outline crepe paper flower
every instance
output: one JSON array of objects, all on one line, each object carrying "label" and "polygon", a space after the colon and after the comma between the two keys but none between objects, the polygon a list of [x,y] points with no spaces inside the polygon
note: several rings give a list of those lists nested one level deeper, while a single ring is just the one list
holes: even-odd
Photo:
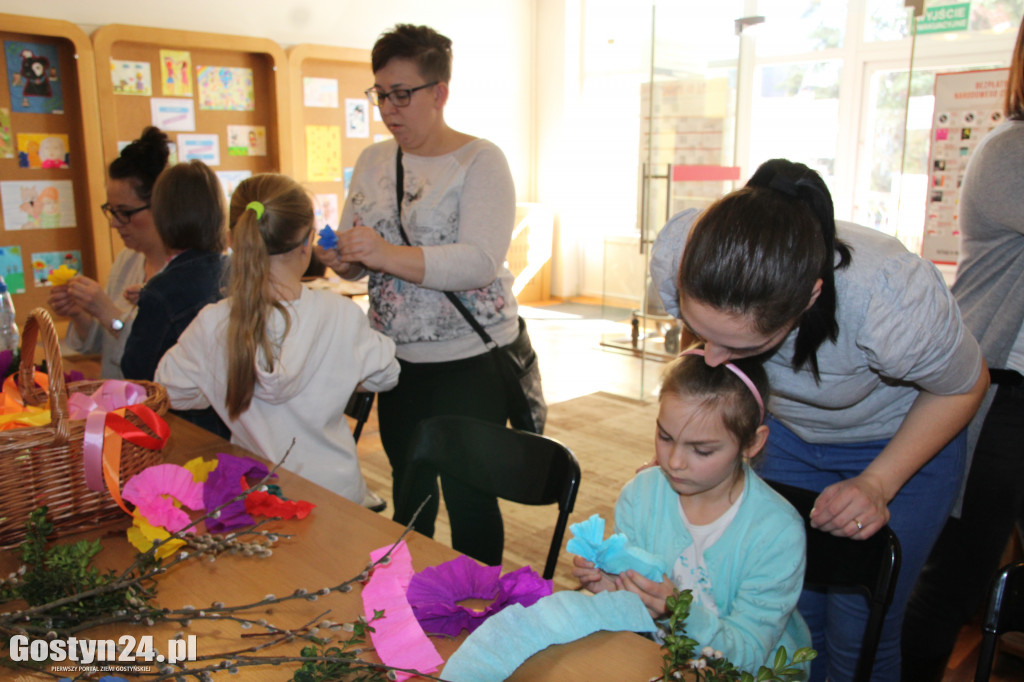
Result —
[{"label": "crepe paper flower", "polygon": [[328,249],[335,248],[338,244],[338,240],[336,234],[329,225],[325,225],[318,233],[319,237],[317,244],[324,249]]},{"label": "crepe paper flower", "polygon": [[246,511],[251,515],[273,517],[285,519],[297,518],[302,519],[309,515],[315,505],[306,501],[285,500],[267,491],[254,490],[245,497],[244,504]]},{"label": "crepe paper flower", "polygon": [[639,632],[655,632],[657,627],[639,596],[625,590],[593,594],[566,590],[544,597],[530,607],[514,604],[488,620],[465,640],[451,656],[444,669],[444,679],[453,682],[476,682],[482,680],[505,680],[528,658],[551,645],[574,641],[600,630]]},{"label": "crepe paper flower", "polygon": [[181,466],[173,464],[161,464],[148,467],[131,478],[125,485],[121,497],[135,505],[137,513],[145,518],[151,525],[164,527],[175,533],[191,523],[189,515],[175,505],[175,500],[190,509],[197,510],[204,508],[203,484],[195,482],[190,471]]},{"label": "crepe paper flower", "polygon": [[141,553],[148,551],[157,539],[162,542],[155,553],[156,558],[164,558],[173,554],[186,543],[178,538],[170,539],[170,534],[165,528],[153,526],[144,518],[137,514],[133,514],[133,526],[127,530],[127,540]]},{"label": "crepe paper flower", "polygon": [[210,473],[218,467],[218,460],[205,460],[201,457],[196,457],[183,464],[184,468],[191,472],[194,481],[198,483],[205,483],[208,479]]},{"label": "crepe paper flower", "polygon": [[69,267],[65,264],[61,264],[57,269],[51,271],[47,278],[50,283],[54,286],[65,286],[73,278],[78,274],[78,271]]},{"label": "crepe paper flower", "polygon": [[605,521],[600,515],[595,514],[585,521],[570,525],[569,529],[573,536],[568,542],[566,548],[568,552],[579,555],[607,573],[616,575],[628,570],[633,570],[651,580],[659,582],[668,571],[659,557],[638,547],[629,545],[628,540],[624,534],[616,533],[604,540]]},{"label": "crepe paper flower", "polygon": [[[541,578],[528,565],[499,578],[501,566],[482,566],[465,555],[455,559],[417,573],[410,582],[407,597],[420,624],[426,632],[457,636],[464,629],[472,632],[488,618],[514,603],[527,606],[552,593],[552,582]],[[459,605],[459,601],[472,598],[493,600],[481,611]]]},{"label": "crepe paper flower", "polygon": [[[260,479],[267,475],[268,469],[265,464],[253,458],[237,456],[225,453],[218,453],[218,465],[210,474],[203,488],[204,503],[207,509],[215,509],[240,494],[245,488],[245,480],[250,477]],[[244,500],[238,499],[222,509],[218,518],[209,518],[206,522],[207,530],[212,533],[222,533],[252,525],[255,521],[245,510]]]}]

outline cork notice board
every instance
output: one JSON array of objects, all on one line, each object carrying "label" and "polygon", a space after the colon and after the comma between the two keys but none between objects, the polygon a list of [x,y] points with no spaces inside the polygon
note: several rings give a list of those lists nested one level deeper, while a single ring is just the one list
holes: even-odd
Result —
[{"label": "cork notice board", "polygon": [[[176,145],[172,161],[199,157],[217,173],[227,193],[245,176],[265,172],[291,172],[291,158],[281,150],[286,141],[282,131],[289,130],[287,71],[284,51],[268,39],[133,26],[109,25],[97,29],[92,36],[103,130],[102,146],[105,165],[116,158],[122,145],[138,138],[145,126],[158,125]],[[115,250],[122,247],[115,235]]]},{"label": "cork notice board", "polygon": [[45,306],[50,290],[47,274],[63,264],[93,276],[105,276],[111,261],[109,232],[98,208],[103,199],[103,178],[99,149],[99,128],[91,44],[85,34],[70,22],[0,14],[0,41],[3,45],[2,70],[6,82],[0,91],[0,272],[12,293],[20,328],[32,308]]},{"label": "cork notice board", "polygon": [[317,196],[318,228],[327,223],[336,229],[346,194],[347,184],[358,156],[368,145],[391,136],[364,93],[373,83],[369,50],[319,45],[301,44],[288,50],[291,87],[291,108],[294,113],[291,140],[294,177]]}]

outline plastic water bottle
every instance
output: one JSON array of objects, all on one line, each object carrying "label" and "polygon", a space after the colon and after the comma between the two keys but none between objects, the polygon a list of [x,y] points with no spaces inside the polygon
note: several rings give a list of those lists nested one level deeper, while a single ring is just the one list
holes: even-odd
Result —
[{"label": "plastic water bottle", "polygon": [[8,288],[2,277],[0,277],[0,350],[17,350],[19,346],[20,335],[16,322],[14,305]]}]

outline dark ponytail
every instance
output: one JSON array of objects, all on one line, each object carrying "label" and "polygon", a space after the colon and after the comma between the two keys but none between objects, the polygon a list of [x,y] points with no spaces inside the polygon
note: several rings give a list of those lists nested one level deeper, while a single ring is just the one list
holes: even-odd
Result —
[{"label": "dark ponytail", "polygon": [[[838,338],[837,305],[834,270],[845,267],[851,262],[851,249],[837,238],[831,195],[819,175],[805,166],[779,158],[763,163],[744,187],[718,200],[703,213],[692,228],[680,263],[679,290],[682,297],[688,296],[714,308],[749,317],[760,333],[771,335],[796,319],[798,328],[792,367],[798,369],[808,362],[816,380],[820,380],[816,351],[826,339],[834,341]],[[816,301],[808,307],[815,282],[822,279],[822,290]]]},{"label": "dark ponytail", "polygon": [[809,362],[816,379],[820,380],[816,351],[826,339],[835,343],[839,332],[839,326],[836,318],[838,303],[834,276],[835,270],[847,267],[852,259],[851,248],[837,237],[833,203],[828,189],[820,175],[805,165],[782,159],[772,159],[762,164],[747,183],[747,187],[767,187],[799,199],[809,207],[817,221],[827,254],[838,253],[838,265],[834,256],[822,260],[819,276],[822,281],[821,292],[816,302],[801,316],[792,364],[795,369],[801,367],[805,362]]},{"label": "dark ponytail", "polygon": [[108,174],[111,179],[131,181],[136,194],[141,201],[149,202],[155,182],[167,165],[170,152],[168,136],[157,128],[152,126],[144,129],[140,138],[125,146],[118,157],[109,165]]}]

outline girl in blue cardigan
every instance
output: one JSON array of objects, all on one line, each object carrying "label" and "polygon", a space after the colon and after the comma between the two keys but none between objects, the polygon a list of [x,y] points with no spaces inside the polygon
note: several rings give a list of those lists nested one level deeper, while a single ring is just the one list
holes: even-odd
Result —
[{"label": "girl in blue cardigan", "polygon": [[739,668],[756,672],[760,665],[770,664],[780,644],[790,653],[811,644],[810,633],[796,609],[804,577],[806,550],[803,520],[790,505],[751,470],[749,463],[767,442],[763,398],[768,390],[766,373],[758,363],[746,360],[709,367],[701,350],[689,350],[667,368],[662,384],[656,431],[656,466],[643,470],[624,487],[615,507],[615,531],[625,535],[630,544],[657,556],[668,570],[661,581],[653,581],[630,569],[616,576],[604,572],[580,556],[575,557],[573,573],[589,591],[628,590],[639,595],[656,621],[667,619],[666,599],[678,589],[692,589],[693,603],[686,625],[686,635],[721,652]]}]

